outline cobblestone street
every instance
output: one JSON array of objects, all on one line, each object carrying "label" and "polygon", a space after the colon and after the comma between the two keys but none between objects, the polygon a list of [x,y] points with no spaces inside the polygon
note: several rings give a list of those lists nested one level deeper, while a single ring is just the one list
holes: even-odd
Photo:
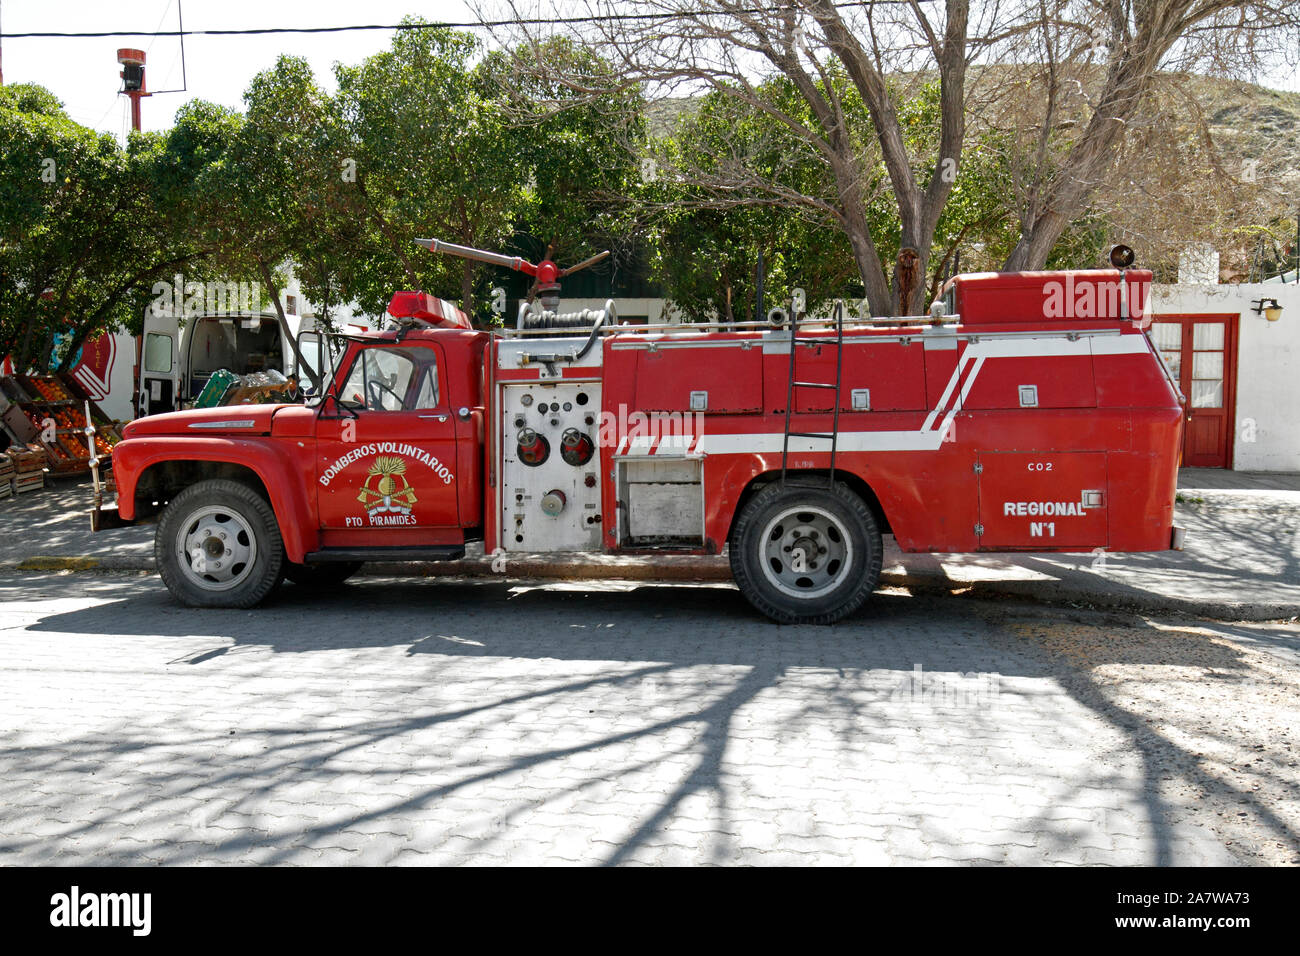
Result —
[{"label": "cobblestone street", "polygon": [[325,596],[286,585],[265,609],[202,613],[177,606],[154,577],[69,574],[0,577],[0,864],[527,864],[1047,863],[1130,864],[1300,863],[1299,638],[1295,624],[1225,624],[952,597],[881,593],[853,620],[832,628],[780,628],[756,617],[733,587],[589,582],[579,585],[361,579]]}]

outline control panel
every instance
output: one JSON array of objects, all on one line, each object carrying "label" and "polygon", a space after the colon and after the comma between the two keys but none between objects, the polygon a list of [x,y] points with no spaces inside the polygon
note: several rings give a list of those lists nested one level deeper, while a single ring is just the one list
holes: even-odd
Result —
[{"label": "control panel", "polygon": [[502,483],[501,546],[508,551],[588,551],[601,549],[601,526],[598,439],[600,420],[600,386],[599,382],[550,381],[501,385],[501,466]]}]

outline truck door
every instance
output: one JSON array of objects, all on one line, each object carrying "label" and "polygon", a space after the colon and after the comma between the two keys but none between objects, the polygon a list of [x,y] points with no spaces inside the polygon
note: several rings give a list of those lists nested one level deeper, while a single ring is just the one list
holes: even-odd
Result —
[{"label": "truck door", "polygon": [[137,415],[142,416],[177,410],[180,371],[178,357],[179,326],[176,319],[169,313],[155,315],[152,306],[145,310],[141,348],[139,387],[137,395]]},{"label": "truck door", "polygon": [[459,529],[455,467],[456,427],[440,372],[445,366],[440,347],[427,343],[377,343],[357,350],[333,393],[338,398],[323,402],[317,421],[317,490],[321,529],[339,533],[326,540],[356,546],[397,546],[427,539],[429,529]]}]

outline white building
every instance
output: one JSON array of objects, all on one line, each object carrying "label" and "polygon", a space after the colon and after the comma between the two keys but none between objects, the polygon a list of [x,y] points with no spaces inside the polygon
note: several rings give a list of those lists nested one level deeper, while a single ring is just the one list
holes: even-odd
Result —
[{"label": "white building", "polygon": [[[1251,471],[1300,471],[1300,285],[1277,282],[1226,284],[1184,282],[1174,285],[1154,285],[1151,294],[1152,338],[1181,379],[1189,404],[1189,417],[1184,445],[1184,465]],[[1275,300],[1282,314],[1272,322],[1266,315]]]}]

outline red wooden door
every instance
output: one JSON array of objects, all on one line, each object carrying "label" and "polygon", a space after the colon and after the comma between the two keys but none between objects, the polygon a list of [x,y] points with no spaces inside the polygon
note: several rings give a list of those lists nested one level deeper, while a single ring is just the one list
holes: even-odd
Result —
[{"label": "red wooden door", "polygon": [[1183,462],[1185,466],[1230,468],[1232,460],[1235,413],[1238,315],[1207,314],[1203,315],[1162,315],[1152,323],[1151,336],[1187,398],[1187,419],[1184,431]]}]

